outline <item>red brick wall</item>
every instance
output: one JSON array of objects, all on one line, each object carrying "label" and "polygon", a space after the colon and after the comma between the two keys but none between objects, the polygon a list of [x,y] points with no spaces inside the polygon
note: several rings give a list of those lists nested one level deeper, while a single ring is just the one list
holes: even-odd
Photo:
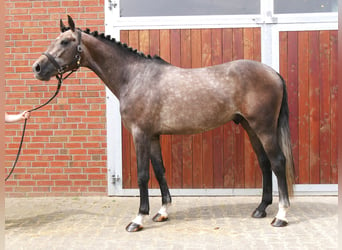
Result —
[{"label": "red brick wall", "polygon": [[[22,153],[14,173],[6,183],[6,195],[11,197],[18,196],[55,196],[106,195],[107,190],[106,147],[105,87],[95,74],[84,68],[64,82],[58,97],[52,103],[40,110],[33,112],[28,122]],[[31,69],[33,63],[59,33],[59,19],[62,18],[67,24],[67,15],[72,15],[77,27],[104,32],[104,0],[76,1],[7,1],[5,2],[6,10],[6,32],[5,36],[6,44],[5,67],[6,105],[5,110],[9,113],[15,113],[32,108],[46,101],[55,92],[57,82],[54,78],[48,82],[42,82],[35,79]],[[6,131],[5,166],[7,174],[15,158],[22,131],[23,122],[6,124]]]}]

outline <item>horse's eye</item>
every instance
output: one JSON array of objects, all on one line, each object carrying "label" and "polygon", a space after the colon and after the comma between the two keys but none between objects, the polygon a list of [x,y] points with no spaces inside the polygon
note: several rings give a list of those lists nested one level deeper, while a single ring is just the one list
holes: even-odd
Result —
[{"label": "horse's eye", "polygon": [[65,46],[68,45],[69,41],[67,40],[62,40],[61,43],[61,45]]}]

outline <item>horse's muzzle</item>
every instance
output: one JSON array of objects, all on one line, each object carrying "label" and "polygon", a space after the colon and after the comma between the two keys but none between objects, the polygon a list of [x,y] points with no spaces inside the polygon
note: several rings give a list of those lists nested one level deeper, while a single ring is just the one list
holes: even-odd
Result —
[{"label": "horse's muzzle", "polygon": [[53,69],[49,67],[45,61],[45,59],[44,57],[40,57],[34,64],[33,63],[32,70],[35,76],[38,80],[47,81],[51,79]]}]

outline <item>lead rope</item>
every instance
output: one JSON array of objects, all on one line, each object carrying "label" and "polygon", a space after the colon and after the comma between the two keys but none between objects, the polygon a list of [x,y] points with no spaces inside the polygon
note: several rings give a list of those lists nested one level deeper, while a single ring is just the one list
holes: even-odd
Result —
[{"label": "lead rope", "polygon": [[[57,74],[56,77],[58,81],[57,89],[56,90],[54,94],[48,101],[43,104],[28,111],[28,112],[32,112],[41,108],[45,106],[53,100],[58,94],[60,90],[63,80],[67,79],[71,74],[77,70],[77,69],[73,70],[63,78],[63,74],[61,73]],[[18,150],[17,155],[10,172],[6,178],[5,177],[5,181],[7,181],[9,177],[10,177],[14,170],[18,161],[21,151],[23,143],[25,132],[26,130],[27,118],[26,118],[24,123],[22,135]]]}]

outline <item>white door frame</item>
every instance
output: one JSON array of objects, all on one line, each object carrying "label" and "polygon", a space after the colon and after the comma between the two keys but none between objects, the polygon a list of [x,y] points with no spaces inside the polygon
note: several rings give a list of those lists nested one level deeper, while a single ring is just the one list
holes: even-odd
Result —
[{"label": "white door frame", "polygon": [[[227,28],[250,27],[261,27],[261,61],[279,71],[279,31],[316,30],[333,30],[337,29],[337,13],[301,14],[290,14],[273,15],[273,0],[261,0],[261,15],[210,16],[159,17],[120,17],[120,0],[105,0],[105,33],[120,41],[120,30],[159,29],[180,29],[185,28],[189,29],[200,28]],[[121,119],[118,100],[108,88],[106,88],[107,145],[108,195],[125,196],[135,196],[139,194],[138,189],[122,189],[122,140]],[[206,195],[262,195],[262,189],[170,189],[171,195],[197,196]],[[301,184],[294,187],[295,195],[337,195],[337,184],[325,184],[309,185]],[[273,176],[273,189],[274,194],[278,194],[278,189],[275,176]],[[150,195],[160,195],[159,189],[149,189]]]}]

